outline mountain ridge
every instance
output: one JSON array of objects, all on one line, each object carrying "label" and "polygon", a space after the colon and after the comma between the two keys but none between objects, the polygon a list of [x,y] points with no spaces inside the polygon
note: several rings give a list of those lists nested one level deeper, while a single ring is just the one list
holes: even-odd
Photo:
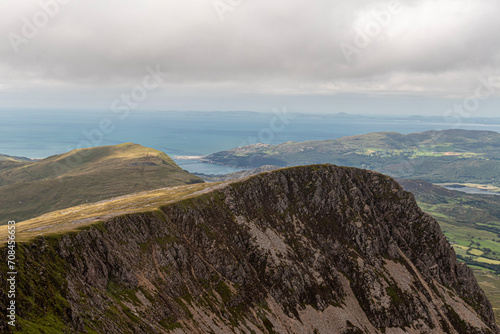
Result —
[{"label": "mountain ridge", "polygon": [[[422,333],[426,332],[465,333],[498,333],[491,306],[479,287],[470,269],[456,261],[455,254],[435,220],[420,210],[411,194],[406,192],[392,179],[379,173],[352,168],[329,165],[314,165],[276,170],[225,184],[215,190],[142,212],[120,215],[88,226],[80,231],[40,237],[18,244],[20,280],[19,315],[21,328],[93,333],[105,328],[107,333],[168,333],[315,333]],[[5,295],[0,292],[0,302],[5,305]]]},{"label": "mountain ridge", "polygon": [[56,155],[40,160],[8,162],[0,165],[0,224],[5,224],[9,220],[19,221],[35,217],[44,213],[85,203],[92,202],[140,191],[185,184],[203,182],[200,178],[192,175],[182,169],[169,157],[165,153],[133,143],[124,143],[119,145],[95,147],[73,150],[64,154]]},{"label": "mountain ridge", "polygon": [[0,161],[13,161],[18,162],[31,161],[32,159],[25,157],[12,156],[4,154],[0,154]]}]

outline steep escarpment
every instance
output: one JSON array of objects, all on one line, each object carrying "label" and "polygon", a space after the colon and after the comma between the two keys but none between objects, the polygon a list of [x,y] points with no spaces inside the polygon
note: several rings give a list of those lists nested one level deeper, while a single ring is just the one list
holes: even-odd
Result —
[{"label": "steep escarpment", "polygon": [[[257,175],[198,196],[163,206],[155,211],[118,216],[71,234],[40,238],[19,245],[19,325],[25,331],[108,333],[452,333],[498,333],[491,307],[469,269],[456,261],[455,254],[433,219],[418,208],[412,195],[406,192],[392,179],[378,173],[328,164],[284,169]],[[6,296],[0,294],[0,299],[5,310]]]}]

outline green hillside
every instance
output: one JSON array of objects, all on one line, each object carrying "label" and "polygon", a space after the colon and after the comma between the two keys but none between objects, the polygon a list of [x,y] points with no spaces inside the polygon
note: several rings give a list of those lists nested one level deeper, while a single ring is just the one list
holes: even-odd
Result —
[{"label": "green hillside", "polygon": [[265,165],[290,166],[321,163],[329,163],[375,170],[395,177],[418,178],[433,182],[456,182],[500,185],[500,133],[489,131],[457,130],[430,131],[405,135],[394,132],[379,132],[328,140],[300,142],[286,142],[278,145],[260,144],[251,145],[215,153],[205,157],[204,161],[225,165],[256,168]]},{"label": "green hillside", "polygon": [[9,219],[18,221],[31,218],[47,212],[136,192],[172,186],[204,182],[199,178],[183,170],[170,158],[162,152],[131,143],[126,143],[114,146],[107,146],[74,150],[65,154],[52,156],[38,161],[4,161],[0,163],[0,224],[5,224]]}]

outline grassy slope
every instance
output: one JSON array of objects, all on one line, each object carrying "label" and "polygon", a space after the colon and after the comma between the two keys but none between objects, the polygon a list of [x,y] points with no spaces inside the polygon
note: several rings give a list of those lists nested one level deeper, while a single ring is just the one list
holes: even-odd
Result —
[{"label": "grassy slope", "polygon": [[497,275],[487,271],[473,268],[474,274],[477,279],[480,286],[483,290],[490,301],[493,307],[494,312],[497,323],[500,323],[500,277]]},{"label": "grassy slope", "polygon": [[252,145],[212,154],[206,157],[207,160],[220,164],[251,167],[266,165],[290,166],[319,163],[327,163],[371,169],[397,177],[409,177],[420,178],[435,182],[454,182],[485,183],[500,186],[500,133],[490,131],[446,130],[444,131],[430,131],[405,135],[393,132],[380,132],[329,140],[301,142],[288,142],[277,145]]},{"label": "grassy slope", "polygon": [[165,187],[202,182],[202,180],[181,169],[166,155],[159,151],[130,143],[76,150],[60,155],[53,156],[39,161],[29,161],[25,162],[11,161],[0,164],[0,225],[10,220],[18,221],[31,218],[44,213],[85,203],[89,203],[126,194]]},{"label": "grassy slope", "polygon": [[[44,214],[35,218],[16,223],[16,242],[25,242],[31,240],[35,237],[43,235],[57,235],[74,231],[100,221],[106,220],[112,217],[137,212],[144,212],[153,211],[166,204],[189,198],[221,186],[219,183],[199,183],[195,184],[170,187],[136,193],[105,200],[96,203],[84,204],[65,209],[55,211]],[[7,226],[4,225],[0,227],[0,245],[4,243],[7,237]]]},{"label": "grassy slope", "polygon": [[456,191],[451,191],[423,181],[401,179],[397,181],[406,189],[414,194],[420,207],[434,217],[439,223],[444,233],[452,244],[457,254],[462,258],[466,259],[472,268],[479,283],[492,303],[497,320],[500,319],[500,196],[482,195],[471,195]]}]

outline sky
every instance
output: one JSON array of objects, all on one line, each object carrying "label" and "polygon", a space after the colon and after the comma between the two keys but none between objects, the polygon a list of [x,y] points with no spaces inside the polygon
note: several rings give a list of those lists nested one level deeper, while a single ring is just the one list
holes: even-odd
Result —
[{"label": "sky", "polygon": [[355,0],[348,1],[328,0],[135,0],[45,0],[33,1],[1,0],[0,5],[0,90],[0,110],[31,109],[104,110],[126,108],[141,110],[239,110],[268,111],[285,106],[291,111],[442,115],[450,112],[471,116],[497,116],[500,105],[500,1],[441,0],[401,1]]}]

